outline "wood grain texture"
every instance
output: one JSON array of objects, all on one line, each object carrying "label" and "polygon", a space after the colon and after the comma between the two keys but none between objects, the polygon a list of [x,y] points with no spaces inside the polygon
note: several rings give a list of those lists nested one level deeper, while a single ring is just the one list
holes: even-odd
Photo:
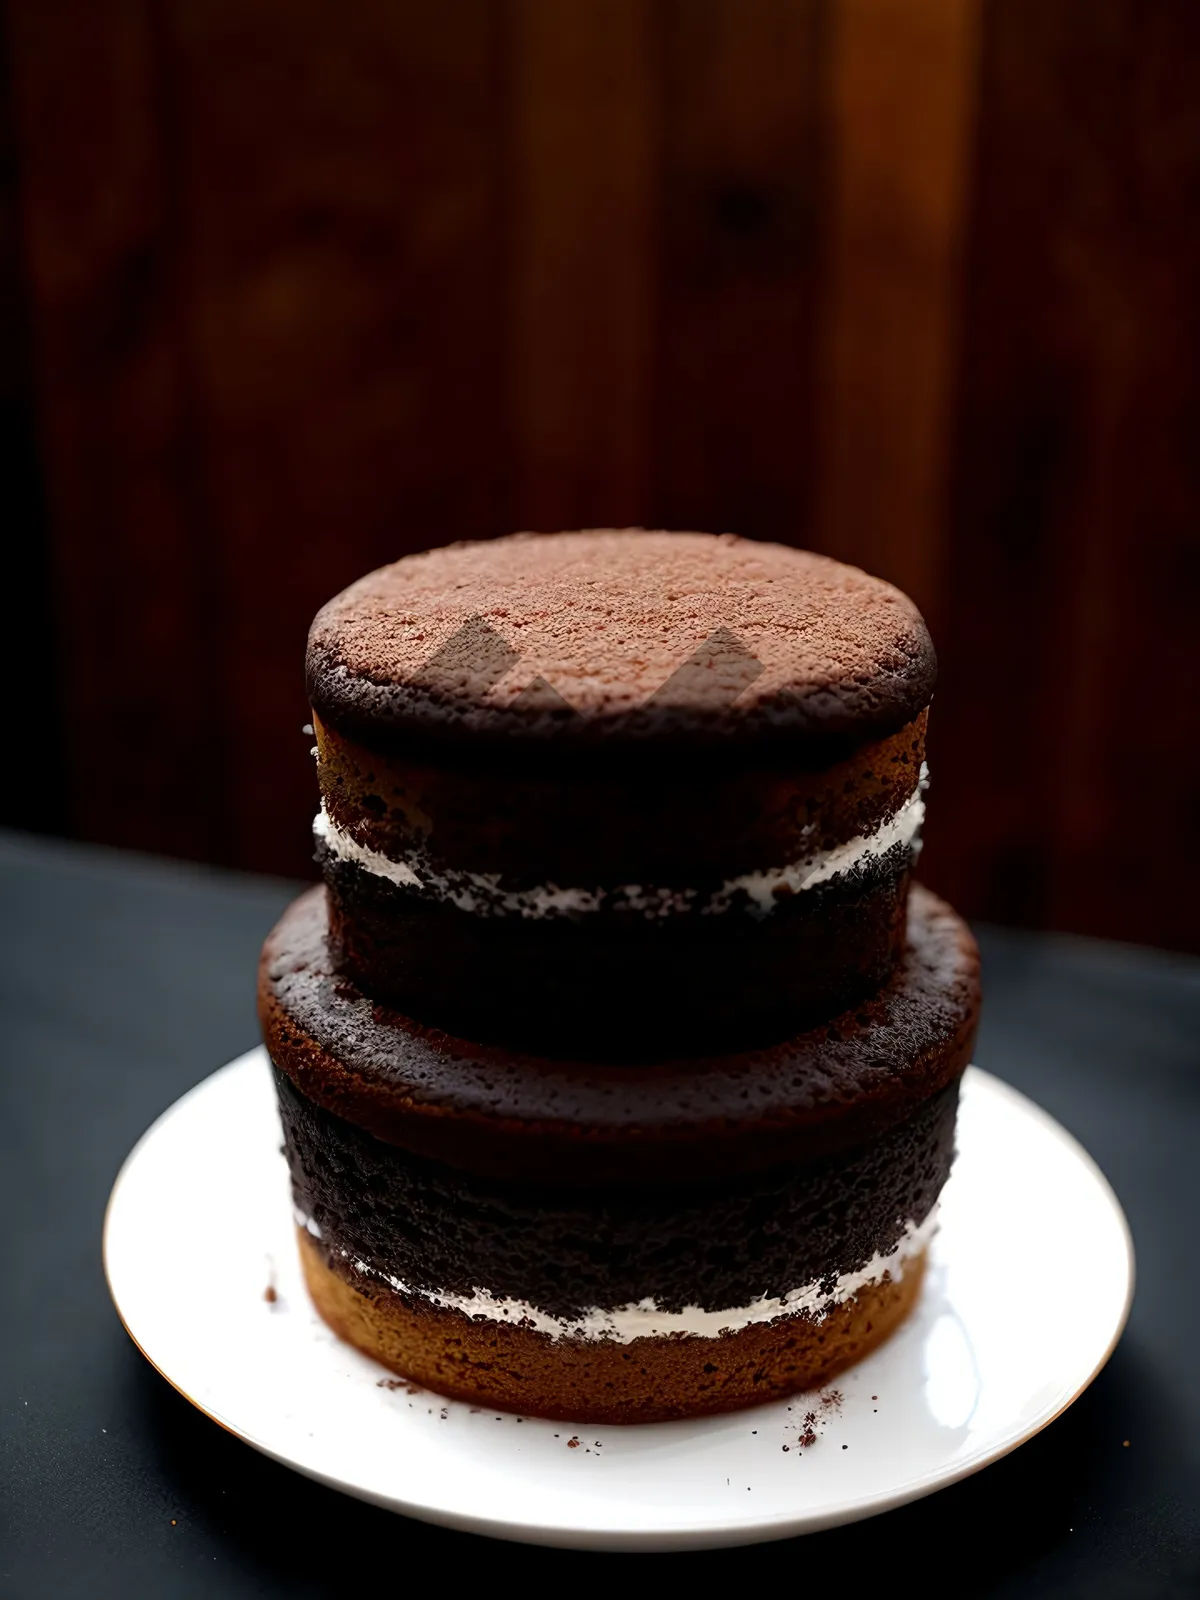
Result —
[{"label": "wood grain texture", "polygon": [[948,586],[953,602],[942,636],[943,677],[934,720],[938,823],[931,828],[929,867],[937,883],[965,904],[995,917],[1196,949],[1200,868],[1191,842],[1200,787],[1200,725],[1193,644],[1200,607],[1200,484],[1194,440],[1200,408],[1200,317],[1195,290],[1200,263],[1200,104],[1187,85],[1200,45],[1200,12],[1183,4],[1144,8],[1128,0],[1106,0],[1084,10],[1059,0],[1026,17],[999,3],[989,6],[983,40],[979,143],[960,388]]},{"label": "wood grain texture", "polygon": [[825,287],[818,366],[820,393],[819,495],[813,541],[824,551],[886,577],[910,593],[937,629],[950,464],[950,436],[962,257],[966,227],[967,179],[973,137],[980,0],[839,0],[832,9],[827,80],[830,177],[823,238]]},{"label": "wood grain texture", "polygon": [[210,720],[210,688],[217,661],[215,620],[223,600],[212,578],[205,528],[192,492],[198,476],[197,436],[179,324],[178,194],[162,57],[151,11],[138,0],[118,0],[100,9],[83,0],[55,0],[54,5],[12,5],[6,17],[20,158],[22,233],[29,283],[42,452],[54,530],[58,657],[25,663],[24,692],[35,696],[57,667],[66,727],[67,812],[72,831],[85,838],[208,859],[219,855],[226,816],[219,782],[220,750]]},{"label": "wood grain texture", "polygon": [[1183,0],[1048,0],[1038,8],[981,0],[352,0],[334,13],[316,0],[7,0],[13,203],[30,357],[3,368],[11,415],[38,414],[57,622],[22,649],[23,684],[61,731],[69,828],[82,836],[259,868],[306,871],[312,784],[301,671],[304,633],[315,606],[354,575],[412,548],[514,528],[626,521],[732,530],[826,549],[900,581],[930,613],[944,668],[930,727],[934,784],[924,875],[970,913],[1200,949],[1195,831],[1200,717],[1192,641],[1199,612],[1200,101],[1190,81],[1200,52],[1200,9]]},{"label": "wood grain texture", "polygon": [[[12,602],[8,608],[6,645],[11,660],[35,664],[40,678],[37,696],[8,695],[5,707],[5,738],[8,749],[18,757],[10,766],[3,808],[4,821],[11,827],[54,834],[66,831],[68,824],[57,622],[40,457],[28,294],[19,187],[20,155],[14,114],[7,34],[0,27],[0,488],[4,505],[6,576]],[[24,781],[33,772],[37,781]]]},{"label": "wood grain texture", "polygon": [[661,170],[654,513],[658,526],[728,530],[805,545],[811,532],[814,458],[814,371],[821,166],[820,86],[824,55],[824,6],[813,0],[663,0],[655,9],[661,137]]},{"label": "wood grain texture", "polygon": [[641,524],[649,515],[656,118],[651,51],[652,0],[576,0],[556,7],[541,0],[515,0],[509,37],[512,132],[512,175],[508,233],[510,287],[509,356],[517,522],[534,529]]}]

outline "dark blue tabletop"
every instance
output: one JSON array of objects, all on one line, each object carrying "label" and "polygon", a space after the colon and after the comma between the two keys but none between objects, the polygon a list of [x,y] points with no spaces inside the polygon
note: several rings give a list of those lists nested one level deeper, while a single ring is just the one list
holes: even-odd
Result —
[{"label": "dark blue tabletop", "polygon": [[106,1294],[100,1255],[101,1220],[110,1184],[133,1141],[181,1092],[255,1041],[254,973],[258,944],[295,886],[0,834],[4,1062],[0,1082],[0,1198],[6,1223],[0,1366],[0,1594],[15,1600],[63,1596],[319,1596],[398,1589],[409,1579],[573,1583],[653,1560],[655,1580],[720,1582],[885,1591],[901,1567],[926,1594],[964,1596],[1194,1597],[1200,1593],[1200,1308],[1196,1232],[1200,1219],[1200,962],[1112,945],[984,928],[986,999],[979,1062],[1037,1099],[1091,1149],[1126,1207],[1137,1247],[1139,1283],[1129,1328],[1107,1369],[1069,1413],[1013,1455],[960,1485],[871,1522],[790,1542],[692,1556],[600,1557],[500,1544],[416,1524],[329,1492],[254,1453],[196,1412],[145,1364],[122,1330]]}]

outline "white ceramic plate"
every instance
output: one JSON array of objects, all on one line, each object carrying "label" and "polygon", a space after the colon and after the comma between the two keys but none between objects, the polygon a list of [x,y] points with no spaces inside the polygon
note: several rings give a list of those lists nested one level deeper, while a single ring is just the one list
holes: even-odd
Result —
[{"label": "white ceramic plate", "polygon": [[[957,1156],[922,1298],[913,1316],[885,1346],[837,1380],[836,1390],[700,1421],[626,1427],[569,1425],[484,1411],[396,1384],[383,1369],[337,1340],[311,1309],[300,1278],[273,1090],[264,1053],[258,1049],[219,1070],[162,1115],[129,1155],[110,1196],[103,1248],[110,1289],[125,1327],[152,1364],[195,1405],[253,1447],[313,1478],[376,1504],[439,1524],[530,1542],[605,1549],[688,1549],[768,1540],[857,1520],[928,1494],[1005,1455],[1060,1414],[1103,1367],[1124,1325],[1132,1293],[1133,1257],[1127,1225],[1110,1187],[1082,1148],[1030,1100],[977,1068],[965,1076]],[[816,1412],[815,1443],[801,1444],[808,1412]]]}]

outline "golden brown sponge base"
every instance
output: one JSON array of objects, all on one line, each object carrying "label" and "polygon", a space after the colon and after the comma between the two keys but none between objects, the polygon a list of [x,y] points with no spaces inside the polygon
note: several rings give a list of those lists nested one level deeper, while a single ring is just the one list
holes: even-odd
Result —
[{"label": "golden brown sponge base", "polygon": [[302,1267],[311,1298],[323,1319],[339,1336],[402,1377],[444,1395],[480,1406],[577,1423],[650,1423],[731,1411],[819,1387],[881,1344],[907,1316],[918,1298],[925,1267],[925,1252],[907,1262],[902,1279],[872,1283],[816,1321],[798,1313],[716,1337],[645,1337],[626,1343],[556,1339],[525,1327],[470,1318],[455,1310],[410,1301],[365,1277],[353,1285],[335,1271],[305,1229],[297,1229]]}]

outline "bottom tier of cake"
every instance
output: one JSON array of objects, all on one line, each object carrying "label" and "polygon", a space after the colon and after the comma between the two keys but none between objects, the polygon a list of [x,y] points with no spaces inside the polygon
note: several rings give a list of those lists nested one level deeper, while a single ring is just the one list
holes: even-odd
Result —
[{"label": "bottom tier of cake", "polygon": [[330,968],[321,896],[306,896],[283,918],[262,965],[262,1017],[272,1057],[304,1270],[314,1304],[340,1336],[413,1383],[480,1405],[577,1422],[650,1422],[729,1410],[818,1386],[874,1348],[900,1323],[916,1299],[953,1154],[959,1082],[972,1045],[978,1009],[977,958],[967,930],[941,902],[918,890],[911,899],[907,953],[893,980],[870,1005],[765,1052],[647,1066],[573,1064],[484,1049],[425,1028],[369,1000]]},{"label": "bottom tier of cake", "polygon": [[306,1280],[318,1310],[340,1336],[420,1385],[478,1404],[577,1421],[648,1422],[731,1409],[816,1386],[871,1350],[902,1319],[916,1295],[952,1154],[957,1078],[900,1124],[860,1147],[823,1158],[687,1186],[574,1189],[478,1177],[389,1145],[309,1101],[279,1072],[277,1083]]}]

